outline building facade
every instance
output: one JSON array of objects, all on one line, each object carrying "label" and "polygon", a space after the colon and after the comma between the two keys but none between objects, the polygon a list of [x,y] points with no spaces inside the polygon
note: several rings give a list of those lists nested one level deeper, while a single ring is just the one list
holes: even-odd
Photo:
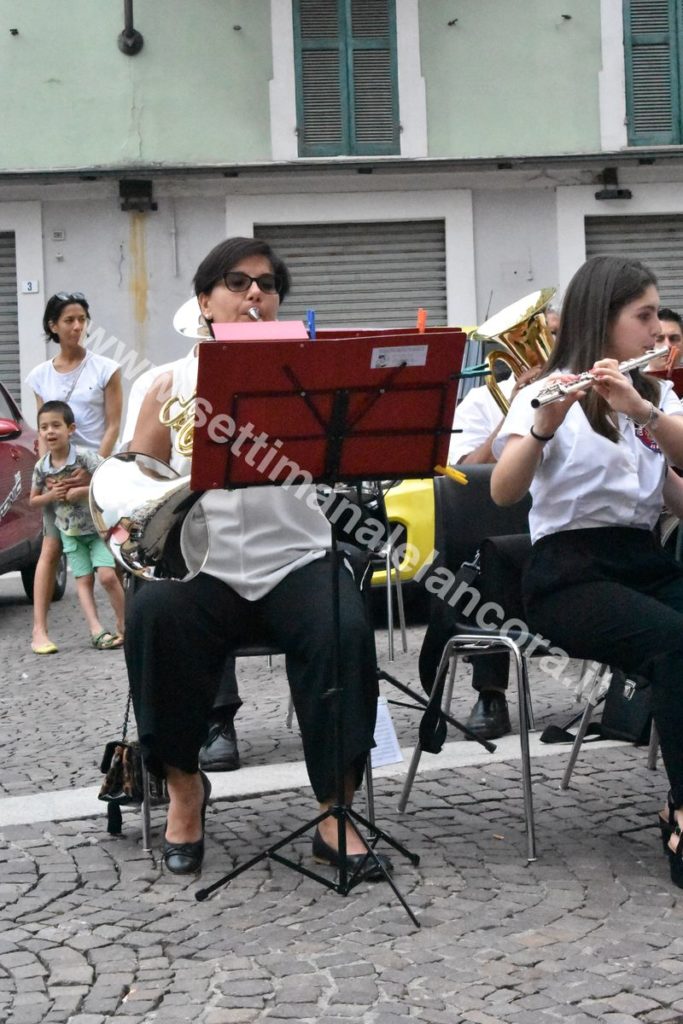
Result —
[{"label": "building facade", "polygon": [[44,301],[55,290],[82,290],[91,302],[94,344],[123,363],[127,385],[145,368],[183,354],[188,343],[172,330],[173,313],[191,293],[192,274],[208,248],[229,234],[260,235],[272,242],[293,267],[294,288],[282,313],[295,318],[314,307],[321,326],[413,324],[418,306],[428,309],[429,323],[472,324],[538,287],[563,287],[588,253],[626,250],[650,262],[659,275],[663,300],[683,310],[683,142],[680,59],[681,5],[673,0],[201,0],[137,0],[128,30],[140,33],[143,45],[134,55],[126,53],[124,6],[111,0],[0,0],[5,30],[0,75],[3,117],[0,153],[0,374],[31,413],[34,402],[19,383],[48,350],[40,328]]}]

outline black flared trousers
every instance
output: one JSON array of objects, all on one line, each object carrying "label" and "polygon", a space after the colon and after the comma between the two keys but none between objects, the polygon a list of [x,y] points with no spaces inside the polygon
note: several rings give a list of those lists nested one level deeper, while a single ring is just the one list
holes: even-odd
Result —
[{"label": "black flared trousers", "polygon": [[[334,678],[333,588],[328,556],[294,571],[258,601],[247,601],[221,581],[202,573],[189,582],[159,581],[142,588],[134,597],[125,636],[125,649],[139,736],[148,766],[158,772],[164,764],[189,772],[197,771],[199,750],[206,737],[209,718],[227,655],[239,645],[260,642],[278,647],[286,654],[286,669],[301,733],[309,777],[318,801],[325,801],[336,797],[335,701],[330,693]],[[365,761],[373,740],[378,690],[374,640],[361,595],[348,569],[339,570],[340,604],[340,721],[345,772],[352,768],[359,785]]]},{"label": "black flared trousers", "polygon": [[542,538],[533,546],[531,558],[524,575],[523,585],[528,627],[564,650],[572,658],[595,660],[647,678],[651,682],[653,715],[660,738],[662,758],[676,807],[683,807],[683,567],[664,551],[649,531],[635,528],[612,527],[566,531]]}]

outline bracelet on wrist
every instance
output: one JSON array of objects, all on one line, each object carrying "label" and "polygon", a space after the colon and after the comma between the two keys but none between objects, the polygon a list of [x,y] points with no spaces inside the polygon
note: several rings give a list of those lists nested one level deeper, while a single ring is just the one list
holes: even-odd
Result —
[{"label": "bracelet on wrist", "polygon": [[533,424],[530,428],[530,435],[537,441],[544,444],[551,440],[555,436],[554,433],[547,435],[543,435],[536,433]]},{"label": "bracelet on wrist", "polygon": [[646,428],[652,426],[657,420],[659,416],[659,411],[654,403],[650,402],[650,408],[648,416],[642,423],[634,419],[633,422],[640,428]]}]

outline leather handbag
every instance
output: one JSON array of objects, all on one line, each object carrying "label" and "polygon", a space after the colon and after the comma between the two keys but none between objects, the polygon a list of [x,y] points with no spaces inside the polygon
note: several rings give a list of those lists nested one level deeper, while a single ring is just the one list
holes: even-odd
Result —
[{"label": "leather handbag", "polygon": [[651,702],[651,689],[644,680],[628,678],[620,671],[614,671],[605,699],[600,725],[600,734],[602,738],[630,741],[637,745],[646,745],[649,741],[652,717]]},{"label": "leather handbag", "polygon": [[[108,742],[105,747],[100,767],[105,776],[97,798],[107,803],[108,832],[114,836],[122,832],[122,822],[121,807],[129,805],[141,805],[144,796],[142,756],[139,742],[127,740],[128,723],[131,704],[131,695],[129,691],[120,739]],[[165,780],[148,772],[149,795],[151,804],[167,803],[168,797]]]}]

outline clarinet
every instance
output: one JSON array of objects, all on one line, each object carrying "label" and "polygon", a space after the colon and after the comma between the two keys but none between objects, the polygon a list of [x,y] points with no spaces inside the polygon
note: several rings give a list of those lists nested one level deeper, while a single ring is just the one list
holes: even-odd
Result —
[{"label": "clarinet", "polygon": [[[575,381],[567,382],[556,381],[550,384],[539,392],[537,396],[530,401],[533,408],[538,408],[559,400],[571,394],[589,387],[595,382],[596,378],[592,372],[586,371],[578,375]],[[619,372],[625,373],[642,366],[657,358],[667,354],[668,346],[649,350],[639,357],[624,361],[618,365]]]}]

